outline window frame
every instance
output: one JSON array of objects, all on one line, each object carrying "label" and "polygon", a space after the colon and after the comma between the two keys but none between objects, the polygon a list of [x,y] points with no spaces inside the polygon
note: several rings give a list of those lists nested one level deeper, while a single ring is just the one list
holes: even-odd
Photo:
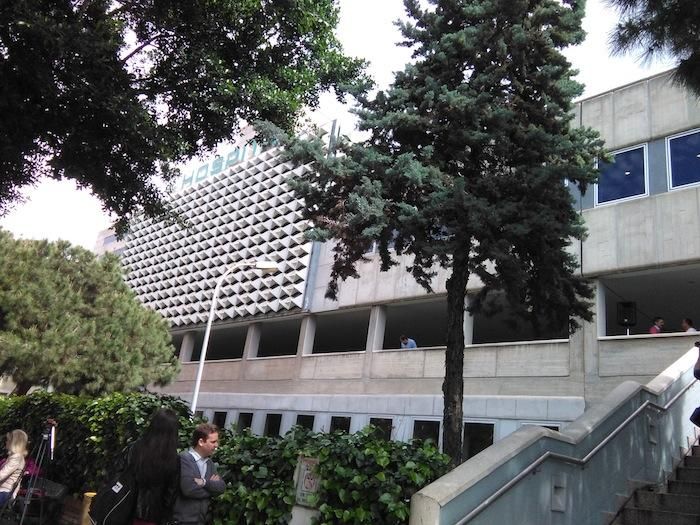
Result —
[{"label": "window frame", "polygon": [[[648,142],[643,143],[620,149],[610,152],[613,156],[618,154],[630,152],[641,148],[643,153],[644,179],[644,192],[642,193],[603,202],[599,202],[599,195],[600,177],[594,185],[594,207],[601,207],[646,197],[649,197],[649,177]],[[600,160],[596,160],[596,169],[599,169]]]},{"label": "window frame", "polygon": [[694,134],[700,134],[700,128],[693,129],[671,135],[665,138],[666,164],[667,182],[669,191],[683,190],[684,189],[700,186],[700,178],[698,181],[677,186],[673,185],[672,161],[671,154],[671,140]]}]

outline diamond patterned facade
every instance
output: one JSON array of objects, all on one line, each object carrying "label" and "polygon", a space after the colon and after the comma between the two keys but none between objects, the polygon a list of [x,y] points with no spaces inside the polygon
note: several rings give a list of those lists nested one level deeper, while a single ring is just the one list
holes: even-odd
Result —
[{"label": "diamond patterned facade", "polygon": [[217,306],[215,321],[300,309],[303,303],[312,243],[306,241],[303,233],[307,225],[302,216],[302,204],[293,194],[285,182],[288,177],[300,174],[304,168],[282,161],[280,148],[273,148],[173,197],[173,208],[188,222],[184,225],[148,220],[133,221],[123,260],[127,271],[127,282],[145,305],[159,312],[176,328],[206,322],[216,281],[229,265],[244,261],[273,260],[281,270],[272,276],[261,276],[259,271],[248,269],[235,270],[223,286]]}]

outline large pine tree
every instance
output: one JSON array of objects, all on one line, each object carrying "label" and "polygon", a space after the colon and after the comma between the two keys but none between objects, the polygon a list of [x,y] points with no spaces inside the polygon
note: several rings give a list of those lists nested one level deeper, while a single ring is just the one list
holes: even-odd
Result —
[{"label": "large pine tree", "polygon": [[467,307],[473,313],[482,310],[494,292],[502,292],[518,316],[533,323],[535,330],[577,328],[577,318],[590,319],[590,285],[573,275],[578,263],[568,248],[572,239],[580,239],[585,231],[565,182],[584,188],[596,179],[595,160],[603,145],[594,131],[572,126],[572,99],[583,91],[560,49],[582,41],[583,1],[567,0],[430,0],[428,9],[421,9],[419,0],[404,1],[412,22],[401,25],[405,45],[413,48],[414,61],[398,74],[390,88],[371,99],[359,97],[360,128],[370,134],[362,143],[341,142],[336,155],[327,156],[319,139],[287,141],[287,153],[299,162],[314,162],[315,169],[292,182],[306,203],[306,214],[315,226],[311,233],[313,239],[335,241],[335,260],[328,294],[335,296],[339,280],[356,275],[355,266],[375,240],[378,244],[383,270],[397,263],[398,255],[407,255],[413,262],[408,271],[429,291],[436,263],[452,269],[447,284],[447,343],[444,385],[444,449],[457,464],[461,459],[464,339],[463,327],[466,287],[470,276],[477,276],[484,285]]}]

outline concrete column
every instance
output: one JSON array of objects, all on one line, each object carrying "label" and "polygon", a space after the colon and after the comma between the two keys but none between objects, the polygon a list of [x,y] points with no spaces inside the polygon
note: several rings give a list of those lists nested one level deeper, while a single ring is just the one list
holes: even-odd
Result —
[{"label": "concrete column", "polygon": [[606,315],[607,311],[605,288],[600,279],[595,282],[596,291],[595,306],[595,322],[597,325],[597,331],[598,337],[604,337],[607,333],[607,319]]},{"label": "concrete column", "polygon": [[385,305],[376,305],[371,308],[363,366],[363,379],[367,381],[371,375],[373,350],[379,350],[383,349],[383,344],[386,321],[387,313],[387,309]]},{"label": "concrete column", "polygon": [[186,332],[181,343],[179,351],[179,359],[181,363],[186,363],[191,361],[194,348],[195,338],[195,332]]},{"label": "concrete column", "polygon": [[298,356],[307,355],[311,355],[313,352],[314,341],[316,328],[316,319],[314,315],[308,315],[302,319],[299,338],[298,342],[297,353]]},{"label": "concrete column", "polygon": [[464,343],[465,347],[473,344],[474,317],[470,313],[467,308],[470,304],[470,299],[467,294],[465,297],[465,308],[463,316]]},{"label": "concrete column", "polygon": [[387,309],[385,305],[378,305],[371,308],[368,330],[366,345],[366,351],[379,350],[383,349],[383,344],[385,329],[387,314]]},{"label": "concrete column", "polygon": [[258,357],[258,351],[261,334],[261,323],[257,322],[249,325],[247,330],[243,353],[243,360]]},{"label": "concrete column", "polygon": [[583,322],[580,330],[581,334],[581,351],[583,355],[584,389],[584,397],[586,401],[586,406],[588,407],[591,399],[595,397],[600,387],[601,379],[599,375],[599,349],[598,338],[606,333],[605,289],[598,279],[594,284],[595,293],[594,302],[594,317],[593,322]]}]

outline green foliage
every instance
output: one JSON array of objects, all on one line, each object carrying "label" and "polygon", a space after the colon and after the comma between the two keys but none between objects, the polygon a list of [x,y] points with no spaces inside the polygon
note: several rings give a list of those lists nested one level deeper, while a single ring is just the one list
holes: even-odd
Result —
[{"label": "green foliage", "polygon": [[[220,446],[214,458],[227,485],[226,491],[212,502],[214,525],[280,525],[288,523],[295,500],[294,474],[299,456],[319,458],[318,469],[322,482],[318,498],[319,524],[351,523],[362,524],[399,524],[408,522],[410,498],[413,493],[448,471],[448,458],[439,452],[432,443],[415,440],[410,443],[385,441],[373,426],[351,435],[339,432],[334,434],[314,433],[296,426],[283,437],[255,437],[248,431],[238,434],[222,431]],[[23,428],[31,438],[30,449],[37,450],[48,416],[58,421],[58,436],[54,462],[45,460],[43,466],[47,477],[68,487],[70,492],[79,493],[97,488],[117,463],[126,445],[138,438],[147,425],[151,414],[160,407],[173,409],[180,417],[180,447],[186,449],[196,421],[190,419],[187,404],[176,398],[151,394],[116,394],[95,398],[40,392],[29,395],[0,398],[0,436],[15,428]]]},{"label": "green foliage", "polygon": [[21,428],[27,432],[31,440],[30,450],[38,451],[47,417],[57,420],[57,440],[54,462],[45,457],[43,465],[46,475],[52,480],[66,485],[72,493],[81,493],[88,489],[95,490],[113,468],[125,446],[135,440],[146,427],[150,416],[155,410],[162,407],[174,410],[180,416],[181,434],[181,446],[186,447],[194,425],[190,420],[188,406],[176,398],[151,394],[113,394],[99,398],[80,397],[39,391],[27,396],[11,396],[0,401],[0,436],[15,428]]},{"label": "green foliage", "polygon": [[327,296],[336,297],[339,280],[357,276],[356,265],[376,241],[383,271],[407,259],[406,269],[429,292],[437,264],[452,271],[447,281],[447,314],[444,446],[455,462],[460,463],[463,389],[463,316],[467,283],[474,278],[484,284],[467,306],[471,313],[496,311],[495,297],[504,295],[515,317],[532,325],[536,334],[559,334],[578,327],[580,319],[590,320],[592,288],[575,274],[578,263],[569,247],[573,239],[581,239],[586,232],[565,181],[583,190],[596,179],[595,159],[604,153],[602,142],[594,130],[572,126],[574,98],[583,91],[561,49],[582,42],[583,2],[576,0],[405,0],[410,22],[400,24],[405,46],[412,47],[414,60],[395,76],[394,84],[374,97],[358,95],[359,126],[369,137],[358,144],[341,139],[335,154],[328,155],[320,139],[282,141],[290,158],[301,164],[313,163],[313,169],[289,181],[305,203],[305,216],[314,226],[309,236],[316,240],[334,240],[334,261]]},{"label": "green foliage", "polygon": [[674,77],[700,96],[700,38],[697,22],[700,18],[700,4],[695,0],[672,0],[663,2],[646,0],[607,0],[607,3],[617,8],[620,12],[621,19],[611,40],[614,51],[620,53],[638,51],[648,59],[652,59],[658,56],[672,56],[678,60],[678,68]]},{"label": "green foliage", "polygon": [[317,104],[319,92],[331,88],[342,94],[343,85],[361,77],[362,63],[344,56],[333,32],[339,19],[335,0],[231,0],[111,1],[99,0],[71,1],[16,0],[0,3],[0,137],[0,212],[19,196],[18,189],[45,174],[55,178],[70,178],[92,189],[108,209],[121,217],[120,227],[141,206],[149,214],[165,213],[161,192],[152,179],[156,174],[169,181],[176,175],[173,166],[235,136],[242,120],[266,119],[290,130],[302,106]]},{"label": "green foliage", "polygon": [[409,501],[412,494],[447,471],[449,460],[431,444],[418,441],[407,443],[383,440],[372,426],[352,435],[340,432],[332,434],[313,433],[300,427],[295,427],[282,438],[252,436],[249,432],[230,436],[217,453],[216,459],[226,471],[227,491],[213,502],[214,525],[255,524],[283,524],[288,522],[295,499],[293,476],[299,455],[319,459],[318,472],[322,480],[318,496],[319,524],[353,523],[358,524],[393,524],[408,523]]},{"label": "green foliage", "polygon": [[97,394],[117,390],[132,390],[152,383],[161,384],[169,382],[178,372],[178,364],[166,321],[158,314],[144,307],[124,282],[119,260],[111,255],[98,258],[89,251],[63,242],[16,240],[7,232],[0,230],[0,308],[4,321],[0,329],[0,373],[13,377],[20,393],[25,393],[32,386],[52,386],[60,392]]}]

